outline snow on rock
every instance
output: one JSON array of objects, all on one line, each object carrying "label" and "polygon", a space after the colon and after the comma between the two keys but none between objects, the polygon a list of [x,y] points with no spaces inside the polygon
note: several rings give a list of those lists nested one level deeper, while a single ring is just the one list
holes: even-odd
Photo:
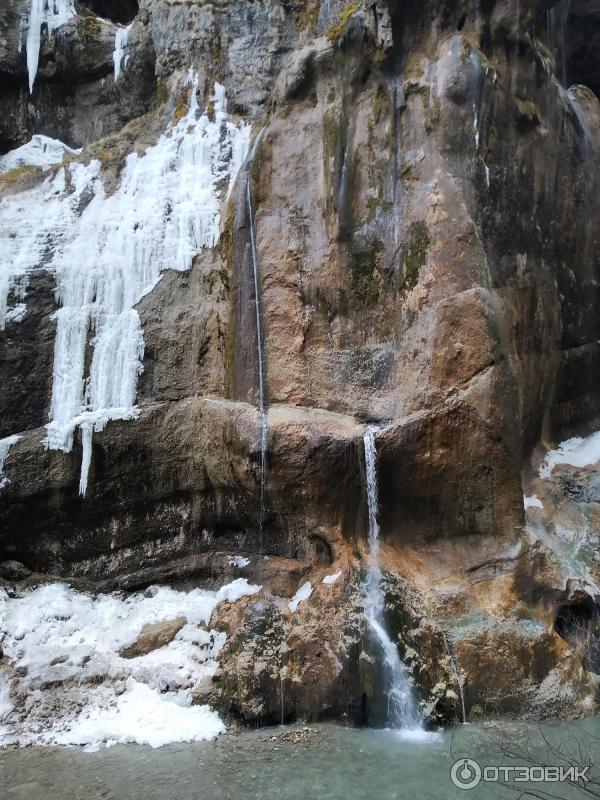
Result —
[{"label": "snow on rock", "polygon": [[[0,589],[0,630],[4,631],[3,654],[19,676],[12,678],[12,693],[27,697],[21,707],[12,706],[6,687],[6,672],[0,684],[0,744],[93,744],[135,741],[156,747],[174,741],[189,741],[212,738],[225,730],[220,718],[207,706],[192,706],[192,691],[201,679],[213,676],[226,634],[205,628],[217,604],[253,594],[261,588],[240,578],[216,592],[195,589],[186,593],[163,586],[125,597],[116,594],[93,597],[62,584],[47,584],[12,599]],[[183,616],[188,620],[170,643],[137,658],[123,658],[118,653],[136,640],[145,625]]]},{"label": "snow on rock", "polygon": [[291,612],[295,613],[299,605],[302,601],[307,600],[311,596],[313,592],[313,588],[310,582],[305,582],[297,591],[293,598],[289,601],[288,605]]},{"label": "snow on rock", "polygon": [[26,43],[30,93],[32,93],[37,73],[41,43],[42,27],[46,26],[49,33],[61,26],[76,15],[74,0],[31,0],[28,24],[28,30]]},{"label": "snow on rock", "polygon": [[530,508],[536,508],[543,509],[543,504],[537,495],[529,496],[524,496],[524,508],[526,511]]},{"label": "snow on rock", "polygon": [[7,736],[9,732],[7,727],[4,723],[13,708],[13,703],[11,702],[9,690],[10,686],[9,676],[7,672],[0,670],[0,742],[2,741],[2,737]]},{"label": "snow on rock", "polygon": [[116,702],[107,707],[97,704],[83,710],[66,731],[55,733],[50,743],[65,745],[81,745],[94,746],[101,742],[111,745],[118,743],[134,743],[148,745],[155,748],[177,741],[198,741],[212,739],[226,732],[225,726],[216,712],[205,706],[191,706],[191,700],[181,703],[151,689],[147,686],[130,678],[126,683],[125,692],[116,698]]},{"label": "snow on rock", "polygon": [[42,135],[34,135],[28,143],[0,157],[0,174],[25,166],[33,166],[45,169],[63,162],[65,155],[77,156],[81,153],[81,149],[73,149],[58,140]]},{"label": "snow on rock", "polygon": [[539,477],[544,478],[549,478],[557,464],[565,464],[581,468],[595,464],[600,461],[600,431],[585,438],[575,437],[562,442],[557,449],[547,453],[539,471]]},{"label": "snow on rock", "polygon": [[[196,253],[218,243],[221,207],[247,154],[251,127],[246,124],[235,125],[227,115],[224,87],[216,84],[212,100],[214,115],[200,115],[197,98],[198,79],[190,72],[191,97],[188,113],[141,156],[134,153],[128,155],[119,186],[113,195],[106,195],[98,161],[70,164],[35,189],[0,199],[0,331],[6,323],[9,295],[24,300],[30,271],[42,266],[54,271],[58,303],[52,395],[46,445],[50,449],[71,452],[75,430],[80,427],[83,449],[80,492],[86,494],[94,431],[101,431],[109,420],[131,420],[139,414],[135,406],[137,379],[142,370],[144,346],[143,333],[135,304],[156,285],[164,269],[188,270]],[[91,363],[86,359],[89,345],[92,349]]]},{"label": "snow on rock", "polygon": [[234,556],[229,558],[229,564],[240,568],[247,567],[250,563],[250,559],[246,557],[242,556]]},{"label": "snow on rock", "polygon": [[341,575],[341,571],[339,571],[335,573],[324,577],[322,583],[326,585],[330,585],[335,584]]},{"label": "snow on rock", "polygon": [[113,53],[114,73],[114,77],[115,83],[119,78],[122,71],[126,68],[129,58],[125,51],[128,42],[128,38],[132,25],[125,27],[118,27],[115,36],[115,49]]},{"label": "snow on rock", "polygon": [[13,435],[0,440],[0,490],[6,486],[10,482],[4,475],[4,465],[10,449],[21,437],[17,435]]}]

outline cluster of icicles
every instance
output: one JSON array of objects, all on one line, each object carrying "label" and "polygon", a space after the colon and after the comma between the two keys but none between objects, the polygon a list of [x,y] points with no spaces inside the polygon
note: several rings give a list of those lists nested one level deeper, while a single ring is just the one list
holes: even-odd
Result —
[{"label": "cluster of icicles", "polygon": [[[188,113],[141,156],[129,154],[118,187],[112,196],[105,193],[99,161],[74,162],[46,179],[41,186],[0,201],[0,329],[23,314],[21,302],[9,310],[9,297],[24,301],[29,274],[38,267],[54,272],[58,302],[52,397],[46,444],[49,449],[71,450],[76,427],[81,429],[83,448],[80,493],[86,493],[93,430],[100,431],[110,419],[133,419],[138,413],[135,403],[137,380],[142,370],[144,339],[136,305],[156,284],[165,269],[188,270],[194,257],[204,248],[216,245],[220,232],[220,210],[246,157],[251,130],[248,124],[235,125],[227,115],[224,88],[216,84],[212,101],[214,116],[200,115],[197,99],[197,78],[190,72],[191,99]],[[43,166],[65,155],[62,146],[38,137],[20,153],[24,163],[31,157]],[[19,150],[8,156],[10,166],[19,162]],[[91,345],[91,361],[86,353]]]},{"label": "cluster of icicles", "polygon": [[[74,0],[31,0],[28,18],[24,19],[22,27],[28,31],[25,40],[30,93],[32,93],[37,75],[43,28],[50,34],[77,15]],[[131,25],[126,27],[118,26],[115,33],[115,47],[113,55],[114,69],[114,80],[118,80],[129,59],[126,49]]]}]

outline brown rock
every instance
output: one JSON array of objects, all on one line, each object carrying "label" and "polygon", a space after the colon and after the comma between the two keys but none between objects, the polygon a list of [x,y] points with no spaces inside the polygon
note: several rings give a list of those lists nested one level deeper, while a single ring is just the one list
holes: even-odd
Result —
[{"label": "brown rock", "polygon": [[179,617],[175,619],[158,623],[144,625],[141,632],[134,643],[122,649],[119,654],[124,658],[134,658],[139,656],[143,656],[151,652],[167,645],[174,640],[177,634],[187,623],[186,617]]}]

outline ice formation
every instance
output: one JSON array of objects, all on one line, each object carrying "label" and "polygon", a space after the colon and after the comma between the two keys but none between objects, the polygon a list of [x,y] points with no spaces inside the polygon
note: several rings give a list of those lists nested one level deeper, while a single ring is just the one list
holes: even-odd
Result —
[{"label": "ice formation", "polygon": [[74,0],[31,0],[27,38],[26,43],[30,93],[32,93],[37,73],[41,43],[42,26],[46,25],[49,32],[59,27],[76,15]]},{"label": "ice formation", "polygon": [[250,559],[246,557],[242,556],[234,556],[229,558],[229,564],[240,568],[247,567],[250,563]]},{"label": "ice formation", "polygon": [[[105,193],[98,161],[70,164],[36,189],[0,200],[2,227],[0,231],[0,330],[5,324],[9,294],[23,300],[29,273],[41,265],[55,273],[58,308],[51,407],[46,442],[48,448],[71,451],[75,428],[81,428],[83,451],[80,492],[86,494],[93,431],[100,431],[110,419],[134,419],[137,379],[142,370],[143,334],[135,304],[154,287],[165,269],[188,270],[199,250],[216,245],[220,232],[220,208],[225,195],[229,193],[248,150],[250,126],[229,121],[223,87],[217,84],[212,99],[214,115],[199,115],[196,78],[190,74],[191,98],[188,113],[140,157],[134,152],[127,157],[120,184],[112,196]],[[86,350],[92,344],[92,361],[87,369]]]},{"label": "ice formation", "polygon": [[291,612],[295,613],[299,605],[302,601],[307,600],[311,596],[313,592],[313,588],[310,582],[305,582],[297,591],[292,599],[289,601],[288,605]]},{"label": "ice formation", "polygon": [[119,78],[122,71],[126,68],[129,58],[125,51],[128,41],[128,37],[132,26],[130,25],[126,27],[118,27],[116,31],[115,40],[115,49],[113,53],[114,71],[114,77],[115,83]]},{"label": "ice formation", "polygon": [[[97,745],[102,743],[137,742],[155,747],[174,741],[191,741],[212,738],[225,730],[217,714],[207,706],[192,705],[192,691],[200,681],[213,676],[226,634],[205,628],[216,605],[255,593],[259,588],[240,578],[216,592],[195,589],[187,593],[159,586],[132,596],[100,595],[93,597],[60,584],[47,584],[13,599],[0,589],[0,629],[4,632],[3,647],[5,659],[16,672],[0,671],[0,744],[68,744]],[[135,642],[144,625],[172,620],[185,616],[186,622],[170,643],[137,658],[123,658],[119,651]],[[28,695],[24,705],[13,706],[8,688],[10,684],[13,694]]]},{"label": "ice formation", "polygon": [[524,495],[524,508],[526,511],[530,508],[536,508],[543,509],[543,504],[537,495],[527,496]]},{"label": "ice formation", "polygon": [[557,449],[548,452],[539,471],[539,477],[548,479],[557,465],[564,464],[581,468],[595,464],[600,461],[600,430],[585,438],[575,437],[561,443]]},{"label": "ice formation", "polygon": [[13,435],[0,440],[0,491],[9,481],[4,475],[4,465],[10,449],[20,438],[18,435]]},{"label": "ice formation", "polygon": [[65,155],[78,156],[81,150],[71,148],[59,141],[43,135],[34,135],[28,143],[0,157],[0,174],[15,169],[26,166],[33,166],[45,169],[63,162]]},{"label": "ice formation", "polygon": [[324,577],[322,583],[326,585],[331,585],[335,584],[341,575],[341,571],[339,571],[335,573]]}]

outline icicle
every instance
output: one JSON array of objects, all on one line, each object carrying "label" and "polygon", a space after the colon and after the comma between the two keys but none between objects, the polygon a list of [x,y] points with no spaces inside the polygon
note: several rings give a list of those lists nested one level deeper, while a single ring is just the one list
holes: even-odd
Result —
[{"label": "icicle", "polygon": [[113,53],[114,73],[114,78],[115,82],[119,79],[122,70],[126,68],[130,56],[124,52],[128,42],[129,33],[131,29],[132,25],[125,27],[118,27],[115,36],[115,49]]},{"label": "icicle", "polygon": [[0,489],[4,488],[10,481],[4,475],[4,465],[10,449],[21,437],[18,435],[14,435],[0,440]]},{"label": "icicle", "polygon": [[[135,305],[154,287],[165,269],[188,270],[196,253],[217,243],[220,233],[220,210],[224,195],[223,186],[231,187],[248,149],[250,126],[231,123],[225,111],[223,87],[215,86],[215,116],[198,115],[197,78],[192,77],[190,111],[141,156],[133,153],[127,157],[120,184],[113,195],[107,197],[101,180],[99,162],[70,164],[68,190],[64,169],[36,189],[2,199],[0,209],[3,224],[0,230],[0,325],[6,315],[7,299],[17,283],[42,263],[54,271],[59,308],[55,315],[57,324],[50,421],[47,427],[46,447],[70,452],[76,428],[81,427],[84,448],[80,492],[85,493],[91,456],[92,431],[101,431],[109,420],[134,419],[139,412],[135,405],[137,380],[141,372],[144,347],[143,332]],[[87,375],[87,348],[91,343],[92,356]]]},{"label": "icicle", "polygon": [[50,32],[64,24],[76,14],[73,0],[31,0],[29,23],[26,46],[27,50],[27,62],[29,77],[29,89],[32,94],[38,68],[42,28],[45,23],[49,32]]}]

